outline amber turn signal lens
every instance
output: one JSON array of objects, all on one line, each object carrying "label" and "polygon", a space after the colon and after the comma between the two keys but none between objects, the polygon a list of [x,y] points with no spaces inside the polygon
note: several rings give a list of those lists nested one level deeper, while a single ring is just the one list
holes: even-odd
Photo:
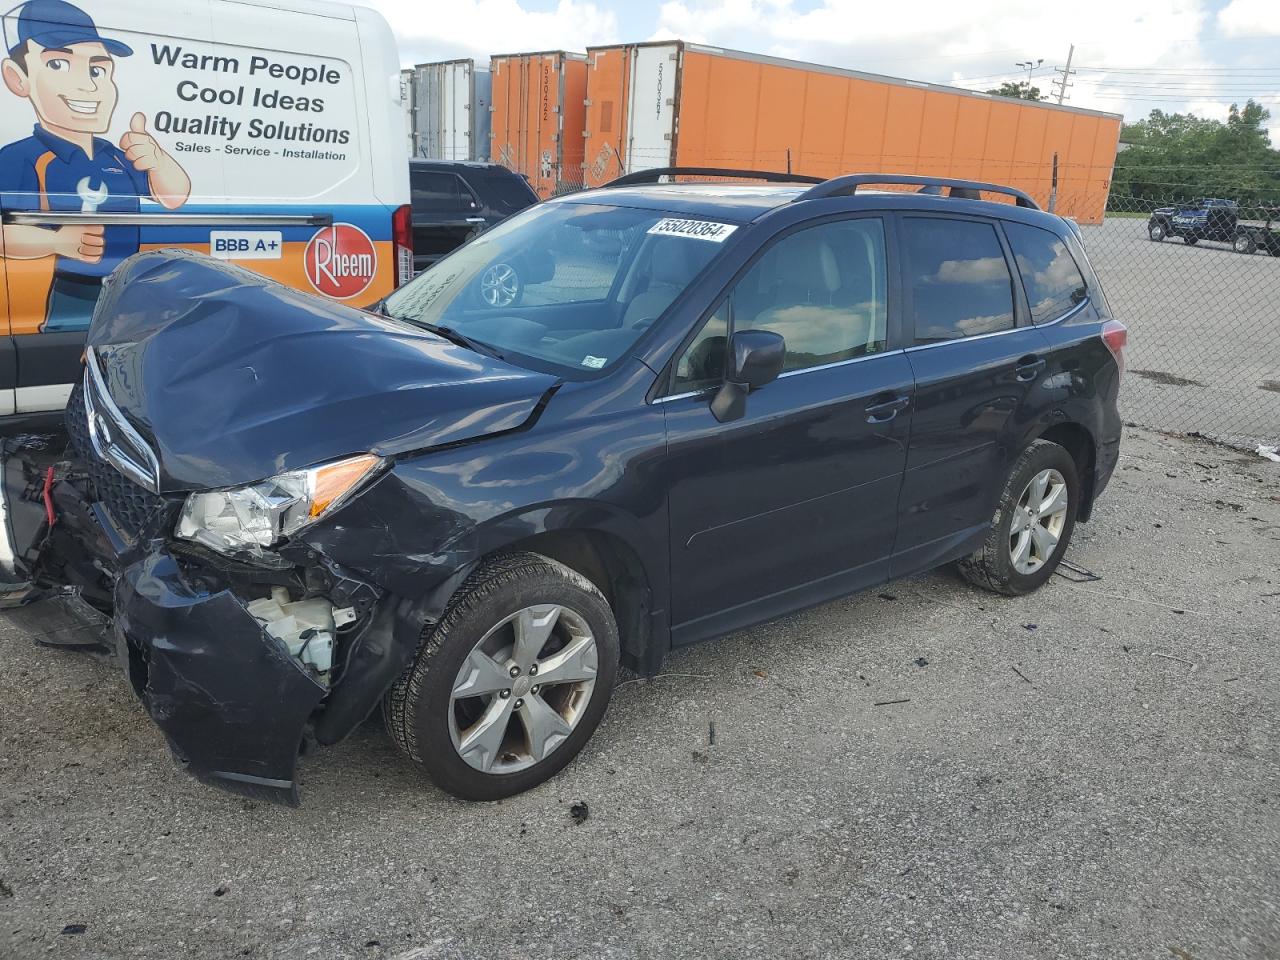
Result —
[{"label": "amber turn signal lens", "polygon": [[313,518],[319,517],[333,504],[342,498],[363,480],[380,462],[379,458],[371,454],[365,454],[316,468],[313,475],[313,489],[309,514]]}]

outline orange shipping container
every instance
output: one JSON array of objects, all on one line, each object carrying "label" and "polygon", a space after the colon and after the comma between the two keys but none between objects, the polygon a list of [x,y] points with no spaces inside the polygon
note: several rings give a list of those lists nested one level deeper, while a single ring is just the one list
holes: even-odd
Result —
[{"label": "orange shipping container", "polygon": [[563,191],[581,188],[584,110],[586,91],[586,58],[583,54],[557,51],[496,56],[491,59],[492,98],[491,159],[527,177],[539,196],[545,199]]},{"label": "orange shipping container", "polygon": [[673,41],[588,48],[584,175],[586,186],[598,186],[623,173],[668,166],[782,170],[820,176],[857,172],[926,174],[996,182],[1020,187],[1048,207],[1056,153],[1059,168],[1055,211],[1091,224],[1102,221],[1122,120],[1118,115],[1053,104],[1016,100],[937,85]]}]

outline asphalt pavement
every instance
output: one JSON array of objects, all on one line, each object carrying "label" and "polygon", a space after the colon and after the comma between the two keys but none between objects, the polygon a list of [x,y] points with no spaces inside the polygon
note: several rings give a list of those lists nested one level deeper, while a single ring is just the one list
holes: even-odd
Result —
[{"label": "asphalt pavement", "polygon": [[1056,576],[1040,594],[1012,601],[979,592],[944,572],[891,585],[672,655],[659,679],[625,683],[587,751],[553,782],[506,802],[470,805],[444,796],[401,759],[376,723],[301,762],[303,806],[294,810],[240,799],[197,784],[170,762],[164,743],[109,658],[39,646],[8,617],[0,619],[0,955],[13,958],[558,958],[1085,958],[1277,958],[1280,945],[1280,466],[1207,444],[1131,430],[1119,471],[1093,522],[1080,528],[1069,559],[1102,579],[1083,583]]}]

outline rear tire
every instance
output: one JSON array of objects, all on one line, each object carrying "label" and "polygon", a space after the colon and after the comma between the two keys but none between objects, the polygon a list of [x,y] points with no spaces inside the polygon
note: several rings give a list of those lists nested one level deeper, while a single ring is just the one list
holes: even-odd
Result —
[{"label": "rear tire", "polygon": [[1256,252],[1257,246],[1256,242],[1253,237],[1246,233],[1237,234],[1233,242],[1233,247],[1236,252],[1242,254],[1252,254]]},{"label": "rear tire", "polygon": [[386,726],[396,745],[442,789],[466,800],[494,800],[520,793],[554,776],[576,756],[602,720],[616,680],[620,649],[617,627],[610,606],[595,585],[569,567],[536,553],[521,552],[501,555],[484,562],[456,592],[439,622],[426,628],[415,662],[390,689],[382,704]]},{"label": "rear tire", "polygon": [[1183,240],[1186,245],[1192,246],[1198,243],[1199,238],[1192,236],[1188,235],[1184,235]]},{"label": "rear tire", "polygon": [[[1074,460],[1064,447],[1049,441],[1035,440],[1023,451],[1010,470],[983,547],[958,563],[959,572],[970,582],[987,590],[1010,596],[1022,595],[1034,591],[1052,575],[1067,549],[1080,503],[1080,483]],[[1037,496],[1047,497],[1053,490],[1066,497],[1065,507],[1059,516],[1056,502],[1036,503]],[[1038,496],[1035,486],[1042,478],[1048,481]]]}]

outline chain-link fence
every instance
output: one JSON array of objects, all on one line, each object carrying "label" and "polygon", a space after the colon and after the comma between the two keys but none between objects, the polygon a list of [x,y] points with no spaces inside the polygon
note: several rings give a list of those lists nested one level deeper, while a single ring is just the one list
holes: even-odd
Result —
[{"label": "chain-link fence", "polygon": [[[1129,326],[1128,374],[1121,397],[1125,419],[1156,429],[1197,434],[1247,449],[1280,444],[1280,211],[1256,199],[1222,197],[1164,201],[1111,194],[1103,223],[1083,226],[1086,246],[1115,315]],[[1169,197],[1184,195],[1180,188],[1170,184]]]},{"label": "chain-link fence", "polygon": [[[1080,222],[1091,261],[1101,278],[1114,314],[1129,326],[1128,373],[1121,401],[1126,420],[1156,429],[1200,435],[1249,450],[1280,445],[1280,197],[1196,197],[1194,184],[1143,184],[1143,198],[1109,191],[1111,164],[1060,166],[1056,186],[1049,164],[1021,165],[997,160],[963,161],[952,158],[914,158],[912,162],[872,156],[852,169],[958,175],[952,170],[981,163],[981,180],[1019,185],[1046,207]],[[546,178],[530,177],[543,198],[601,185],[620,173],[621,157],[613,157],[610,163],[565,165]],[[841,157],[792,157],[780,154],[777,158],[725,155],[711,165],[729,168],[770,168],[826,176],[848,171]]]}]

